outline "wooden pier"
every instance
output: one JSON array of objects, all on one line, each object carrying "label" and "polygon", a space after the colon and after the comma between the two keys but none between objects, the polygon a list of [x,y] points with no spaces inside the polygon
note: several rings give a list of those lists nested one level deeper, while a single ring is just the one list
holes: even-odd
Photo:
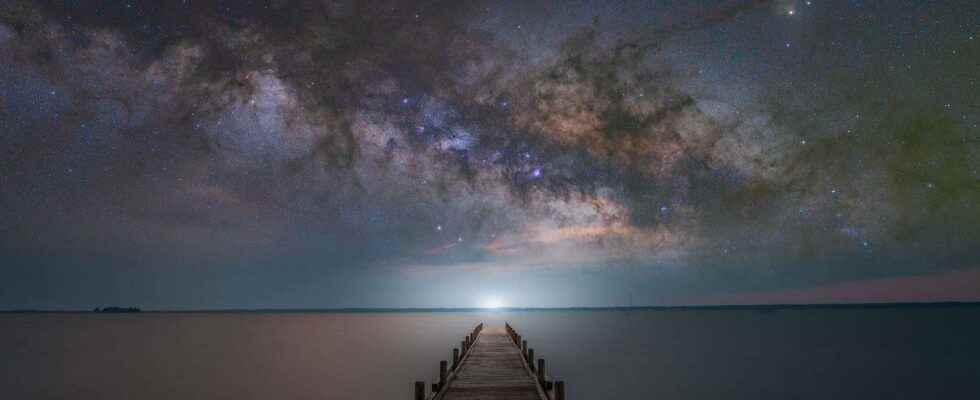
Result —
[{"label": "wooden pier", "polygon": [[425,383],[421,381],[415,382],[415,400],[565,400],[564,381],[551,381],[545,373],[545,359],[534,359],[534,349],[528,347],[528,343],[508,323],[501,327],[484,331],[482,322],[460,342],[460,348],[453,348],[451,367],[448,360],[441,361],[438,382],[432,384],[432,393],[427,397]]}]

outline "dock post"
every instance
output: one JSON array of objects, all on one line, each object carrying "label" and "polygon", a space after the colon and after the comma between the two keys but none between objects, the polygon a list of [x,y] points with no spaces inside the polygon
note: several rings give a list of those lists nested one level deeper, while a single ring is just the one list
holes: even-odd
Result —
[{"label": "dock post", "polygon": [[461,355],[465,355],[467,350],[466,347],[466,341],[464,340],[460,342],[461,354]]},{"label": "dock post", "polygon": [[527,340],[523,340],[522,343],[522,354],[526,357],[528,349],[528,345]]},{"label": "dock post", "polygon": [[454,370],[458,367],[460,359],[460,353],[458,348],[454,348],[453,351],[453,360],[452,369]]},{"label": "dock post", "polygon": [[425,400],[425,382],[421,381],[416,381],[415,384],[415,389],[414,400]]},{"label": "dock post", "polygon": [[534,352],[533,348],[529,348],[528,350],[527,357],[526,361],[530,369],[533,370],[535,369],[534,362]]},{"label": "dock post", "polygon": [[446,383],[447,377],[447,360],[441,360],[439,368],[439,383],[440,391]]},{"label": "dock post", "polygon": [[537,360],[537,377],[538,381],[543,385],[541,386],[545,386],[545,359],[541,358]]},{"label": "dock post", "polygon": [[562,381],[556,381],[555,383],[554,400],[565,400],[565,389],[564,382]]}]

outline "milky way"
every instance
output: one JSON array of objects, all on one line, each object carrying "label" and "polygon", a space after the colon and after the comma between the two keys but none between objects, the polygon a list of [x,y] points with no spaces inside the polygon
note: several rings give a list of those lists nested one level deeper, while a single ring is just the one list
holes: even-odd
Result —
[{"label": "milky way", "polygon": [[[461,304],[441,298],[406,299],[396,281],[420,276],[595,277],[595,287],[579,284],[583,292],[640,291],[651,302],[674,302],[707,294],[802,287],[862,278],[927,274],[977,266],[980,255],[980,167],[978,5],[920,7],[844,2],[723,1],[685,5],[456,2],[281,1],[9,1],[0,6],[0,122],[4,151],[0,211],[4,253],[16,262],[3,273],[45,290],[67,287],[88,267],[95,275],[126,272],[131,285],[153,287],[152,305],[250,304],[235,297],[262,291],[281,304]],[[162,270],[180,270],[168,285],[232,291],[232,300],[174,300],[156,283]],[[384,292],[343,301],[330,294],[291,294],[304,280],[338,286],[351,281]],[[10,304],[88,304],[102,283],[47,301],[20,291],[0,299]],[[109,299],[130,299],[115,281]]]}]

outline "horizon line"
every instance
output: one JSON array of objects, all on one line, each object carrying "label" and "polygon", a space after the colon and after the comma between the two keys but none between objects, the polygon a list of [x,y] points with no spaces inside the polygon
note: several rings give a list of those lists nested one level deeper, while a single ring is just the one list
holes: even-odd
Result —
[{"label": "horizon line", "polygon": [[[873,302],[845,303],[769,303],[747,304],[706,304],[672,305],[620,306],[573,306],[551,307],[379,307],[269,308],[232,308],[144,309],[132,306],[104,306],[96,308],[136,308],[138,313],[233,313],[262,312],[301,313],[305,312],[364,313],[407,312],[465,312],[484,311],[495,312],[518,311],[616,311],[639,310],[693,310],[782,309],[839,308],[910,308],[980,306],[980,300],[974,301]],[[110,314],[114,312],[102,312],[91,309],[45,309],[23,308],[21,309],[1,309],[0,313],[81,313]],[[128,313],[124,311],[117,313]]]}]

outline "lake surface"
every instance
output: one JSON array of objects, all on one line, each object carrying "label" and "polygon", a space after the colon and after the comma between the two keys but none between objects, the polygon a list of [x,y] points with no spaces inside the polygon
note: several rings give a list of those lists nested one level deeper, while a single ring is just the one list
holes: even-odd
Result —
[{"label": "lake surface", "polygon": [[567,381],[568,399],[656,398],[661,399],[873,399],[979,398],[980,394],[980,307],[949,308],[857,309],[572,311],[392,313],[282,313],[0,314],[0,398],[18,399],[411,399],[414,380],[434,381],[439,360],[451,358],[451,350],[478,321],[494,326],[508,320],[524,335],[539,357],[547,358],[551,376]]}]

